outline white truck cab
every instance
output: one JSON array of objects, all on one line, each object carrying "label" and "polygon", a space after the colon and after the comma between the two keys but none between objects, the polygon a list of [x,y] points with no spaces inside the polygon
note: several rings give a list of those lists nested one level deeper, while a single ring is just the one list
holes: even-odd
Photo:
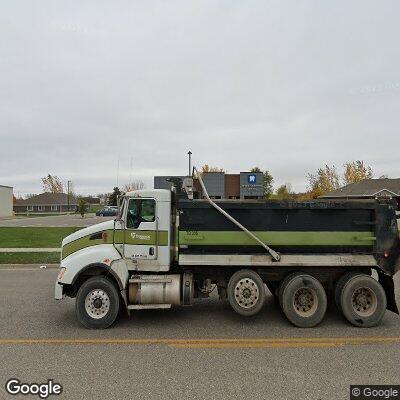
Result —
[{"label": "white truck cab", "polygon": [[171,245],[171,192],[167,190],[157,189],[155,190],[139,190],[127,193],[123,196],[119,215],[116,219],[91,226],[78,231],[66,237],[62,242],[62,249],[60,270],[55,287],[55,299],[61,299],[66,295],[75,296],[80,287],[80,281],[86,280],[88,276],[98,277],[100,276],[112,279],[127,302],[125,291],[128,283],[130,271],[138,271],[158,273],[169,271],[172,256]]}]

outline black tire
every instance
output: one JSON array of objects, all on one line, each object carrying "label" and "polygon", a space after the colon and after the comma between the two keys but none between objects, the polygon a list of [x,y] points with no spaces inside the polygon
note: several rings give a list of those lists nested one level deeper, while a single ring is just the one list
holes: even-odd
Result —
[{"label": "black tire", "polygon": [[325,315],[327,307],[327,297],[324,289],[321,283],[315,278],[307,274],[297,274],[293,276],[286,282],[282,292],[282,309],[288,320],[295,326],[303,328],[308,328],[316,326],[321,322]]},{"label": "black tire", "polygon": [[100,212],[99,216],[102,217],[105,215],[101,213]]},{"label": "black tire", "polygon": [[356,272],[345,272],[336,282],[334,288],[334,298],[335,304],[339,311],[342,312],[340,301],[342,291],[347,281],[353,276],[358,275],[358,273]]},{"label": "black tire", "polygon": [[281,307],[282,309],[282,296],[284,289],[289,281],[293,278],[293,277],[298,276],[303,274],[300,272],[295,272],[286,276],[280,283],[278,290],[278,298],[279,304]]},{"label": "black tire", "polygon": [[78,321],[87,328],[92,329],[105,329],[112,325],[118,316],[120,305],[120,297],[117,289],[112,281],[102,276],[94,276],[84,282],[79,289],[76,298],[76,313]]},{"label": "black tire", "polygon": [[343,315],[352,325],[359,327],[372,327],[379,324],[383,317],[386,309],[387,303],[386,295],[384,290],[380,283],[370,276],[365,274],[358,274],[350,277],[344,285],[341,294],[340,302]]},{"label": "black tire", "polygon": [[260,276],[252,270],[246,269],[238,271],[230,278],[227,289],[229,302],[234,311],[243,316],[252,316],[258,313],[263,307],[266,297],[264,284]]}]

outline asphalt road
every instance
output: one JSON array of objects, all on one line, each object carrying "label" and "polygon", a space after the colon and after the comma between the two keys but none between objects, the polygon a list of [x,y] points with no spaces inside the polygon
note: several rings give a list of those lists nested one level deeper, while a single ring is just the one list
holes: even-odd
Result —
[{"label": "asphalt road", "polygon": [[[57,271],[53,269],[42,270],[26,268],[20,269],[0,269],[0,399],[8,399],[4,386],[8,378],[15,377],[24,382],[43,382],[52,377],[64,387],[61,398],[72,399],[96,398],[113,399],[131,398],[150,399],[322,399],[349,399],[349,384],[400,384],[400,316],[387,312],[380,327],[365,329],[354,328],[344,321],[332,307],[320,327],[305,330],[293,327],[283,317],[278,307],[270,296],[261,314],[249,319],[244,319],[233,312],[227,304],[211,299],[196,301],[192,308],[180,307],[166,311],[152,310],[137,312],[129,318],[123,314],[113,328],[103,331],[92,331],[82,328],[74,317],[74,300],[68,299],[58,302],[53,299],[53,286]],[[400,280],[397,276],[397,289]],[[18,339],[27,340],[22,343]]]},{"label": "asphalt road", "polygon": [[19,217],[8,219],[0,219],[0,227],[85,227],[116,218],[114,217],[99,217],[94,214],[88,214],[83,218],[78,214],[72,214],[70,215],[56,215],[50,216],[28,217]]}]

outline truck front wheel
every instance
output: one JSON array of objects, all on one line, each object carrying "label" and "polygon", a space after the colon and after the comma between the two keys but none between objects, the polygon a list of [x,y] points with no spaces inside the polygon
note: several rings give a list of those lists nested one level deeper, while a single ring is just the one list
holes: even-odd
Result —
[{"label": "truck front wheel", "polygon": [[313,327],[319,324],[324,317],[327,307],[327,297],[324,289],[321,283],[315,278],[310,275],[301,273],[290,276],[286,281],[281,290],[281,307],[288,320],[297,327],[306,328]]},{"label": "truck front wheel", "polygon": [[230,304],[234,311],[243,316],[251,316],[257,314],[263,307],[266,297],[264,284],[260,276],[252,270],[247,269],[238,271],[230,278],[228,285],[228,299]]},{"label": "truck front wheel", "polygon": [[76,313],[78,321],[87,328],[92,329],[104,329],[109,327],[115,320],[118,314],[120,304],[120,300],[118,292],[114,284],[108,279],[102,276],[94,276],[85,281],[81,286],[77,294],[76,301]]}]

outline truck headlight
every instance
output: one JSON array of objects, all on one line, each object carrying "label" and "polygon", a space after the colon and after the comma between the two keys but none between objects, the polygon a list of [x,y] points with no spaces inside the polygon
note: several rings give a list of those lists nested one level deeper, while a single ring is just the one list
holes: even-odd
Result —
[{"label": "truck headlight", "polygon": [[59,272],[57,280],[61,280],[64,275],[64,274],[66,270],[65,266],[64,268],[63,266],[60,270],[60,272]]}]

